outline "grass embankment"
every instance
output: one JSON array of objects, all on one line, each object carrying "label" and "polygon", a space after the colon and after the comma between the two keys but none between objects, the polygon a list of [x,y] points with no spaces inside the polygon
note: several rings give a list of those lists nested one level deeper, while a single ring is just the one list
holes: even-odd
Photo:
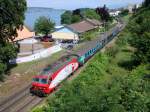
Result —
[{"label": "grass embankment", "polygon": [[102,53],[98,53],[88,64],[86,68],[72,81],[66,81],[61,89],[52,96],[50,96],[48,101],[45,106],[34,109],[33,112],[125,112],[130,111],[134,112],[141,111],[148,112],[149,110],[150,98],[149,100],[150,89],[149,85],[150,85],[149,79],[145,78],[145,74],[150,74],[150,70],[148,70],[148,65],[143,64],[138,66],[133,63],[132,54],[133,56],[134,49],[127,44],[125,39],[126,35],[126,31],[123,35],[122,33],[117,40],[116,45],[110,47],[106,49],[106,52]]}]

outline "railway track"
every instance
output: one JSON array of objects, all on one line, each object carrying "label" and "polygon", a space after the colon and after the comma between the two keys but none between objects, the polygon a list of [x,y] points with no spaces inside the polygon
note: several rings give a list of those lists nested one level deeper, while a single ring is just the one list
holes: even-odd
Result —
[{"label": "railway track", "polygon": [[[23,112],[24,109],[24,112],[28,111],[27,110],[27,107],[30,107],[31,108],[36,105],[40,103],[43,99],[36,96],[32,96],[29,92],[30,85],[27,86],[18,92],[9,97],[4,101],[0,103],[0,112]],[[30,105],[31,104],[33,105]]]},{"label": "railway track", "polygon": [[[9,97],[4,101],[0,103],[0,112],[26,112],[30,111],[30,109],[37,105],[41,103],[45,98],[41,98],[36,96],[32,96],[29,92],[30,85],[27,85],[25,88],[16,93]],[[86,65],[82,67],[77,70],[74,75],[70,76],[67,80],[71,80],[75,77],[76,77],[79,72],[80,74],[80,72]],[[60,84],[59,88],[58,86],[56,91],[58,91],[61,86]]]}]

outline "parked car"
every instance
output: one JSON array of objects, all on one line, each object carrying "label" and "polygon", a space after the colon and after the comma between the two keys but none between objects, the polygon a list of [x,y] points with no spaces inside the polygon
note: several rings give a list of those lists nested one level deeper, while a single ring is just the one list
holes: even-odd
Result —
[{"label": "parked car", "polygon": [[73,49],[73,45],[68,45],[67,48],[69,50]]},{"label": "parked car", "polygon": [[55,40],[51,38],[53,37],[51,35],[49,36],[43,36],[41,39],[41,41],[46,42],[53,42]]}]

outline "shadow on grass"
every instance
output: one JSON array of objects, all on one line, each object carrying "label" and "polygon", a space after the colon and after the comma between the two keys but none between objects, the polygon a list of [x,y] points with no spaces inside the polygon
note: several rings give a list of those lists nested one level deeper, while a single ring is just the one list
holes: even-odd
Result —
[{"label": "shadow on grass", "polygon": [[129,49],[122,49],[123,52],[133,52]]},{"label": "shadow on grass", "polygon": [[5,72],[6,75],[10,75],[11,73],[11,69],[15,68],[18,64],[8,64],[7,66],[7,70]]},{"label": "shadow on grass", "polygon": [[5,76],[7,75],[8,77],[11,73],[11,69],[12,69],[18,65],[16,64],[8,64],[7,67],[6,72],[5,70],[4,74],[1,74],[0,77],[0,82],[4,82],[5,80]]},{"label": "shadow on grass", "polygon": [[140,64],[140,63],[132,59],[133,60],[129,60],[118,62],[118,65],[123,68],[130,71]]}]

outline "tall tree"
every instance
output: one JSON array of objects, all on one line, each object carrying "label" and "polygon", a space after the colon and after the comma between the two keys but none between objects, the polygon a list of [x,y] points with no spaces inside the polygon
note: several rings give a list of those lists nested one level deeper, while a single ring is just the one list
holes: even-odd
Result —
[{"label": "tall tree", "polygon": [[8,68],[9,64],[9,60],[16,57],[17,53],[17,50],[13,43],[10,43],[10,41],[13,41],[17,35],[17,29],[23,28],[22,27],[23,23],[25,18],[24,13],[26,9],[26,0],[0,0],[0,81],[3,77],[3,75],[6,70],[10,68]]},{"label": "tall tree", "polygon": [[70,11],[65,11],[61,16],[61,24],[71,24],[71,22],[72,12]]},{"label": "tall tree", "polygon": [[75,15],[79,15],[80,17],[81,13],[80,9],[76,9],[72,11],[74,12],[71,14]]},{"label": "tall tree", "polygon": [[110,20],[110,16],[107,8],[105,4],[102,8],[100,7],[96,8],[96,12],[100,15],[101,19],[102,20],[108,22],[106,21]]},{"label": "tall tree", "polygon": [[150,6],[150,0],[146,0],[143,2],[143,6],[146,7]]},{"label": "tall tree", "polygon": [[43,17],[39,17],[36,22],[34,28],[37,33],[41,33],[42,34],[47,35],[53,31],[55,23],[51,21],[52,20],[45,18],[47,17],[41,16]]},{"label": "tall tree", "polygon": [[25,18],[24,13],[26,9],[26,0],[0,0],[0,13],[1,11],[0,16],[0,37],[1,37],[0,39],[4,41],[9,41],[9,39],[13,40],[17,35],[16,30],[20,28],[21,28],[22,24],[23,26],[24,18]]},{"label": "tall tree", "polygon": [[82,13],[82,17],[91,19],[95,19],[100,20],[100,16],[98,15],[94,9],[88,9],[81,11]]},{"label": "tall tree", "polygon": [[75,23],[81,21],[81,17],[78,15],[73,15],[71,21],[71,23]]},{"label": "tall tree", "polygon": [[[132,46],[136,48],[135,54],[134,56],[137,61],[141,62],[150,63],[150,12],[149,8],[144,8],[148,6],[143,6],[143,8],[137,12],[137,13],[133,18],[132,16],[132,21],[131,19],[129,26],[128,24],[128,28],[131,33],[132,39],[131,37],[130,43]],[[148,0],[144,1],[146,2]]]}]

